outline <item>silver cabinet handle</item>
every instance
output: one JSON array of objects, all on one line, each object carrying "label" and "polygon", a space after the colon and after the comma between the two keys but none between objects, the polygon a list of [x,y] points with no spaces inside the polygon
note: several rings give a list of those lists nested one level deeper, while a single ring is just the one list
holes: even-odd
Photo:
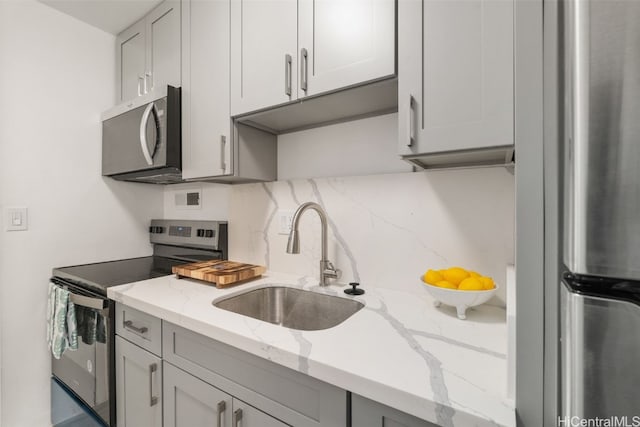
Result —
[{"label": "silver cabinet handle", "polygon": [[226,409],[226,403],[224,400],[217,403],[217,427],[222,427],[222,416]]},{"label": "silver cabinet handle", "polygon": [[143,95],[143,91],[142,84],[143,86],[144,77],[142,76],[138,76],[138,96],[139,96]]},{"label": "silver cabinet handle", "polygon": [[124,322],[124,327],[140,334],[144,334],[148,332],[148,328],[144,326],[140,327],[138,327],[134,326],[132,320],[128,320]]},{"label": "silver cabinet handle", "polygon": [[292,88],[292,59],[291,55],[287,54],[285,56],[285,94],[290,97],[291,96]]},{"label": "silver cabinet handle", "polygon": [[242,409],[237,409],[237,410],[233,412],[232,423],[234,427],[239,427],[240,423],[240,420],[241,422],[243,417],[243,413]]},{"label": "silver cabinet handle", "polygon": [[226,137],[225,135],[221,135],[220,140],[220,167],[224,172],[226,169],[225,155],[226,149],[225,151],[226,145]]},{"label": "silver cabinet handle", "polygon": [[306,48],[302,48],[301,51],[301,89],[306,92],[308,87],[308,52]]},{"label": "silver cabinet handle", "polygon": [[415,139],[413,134],[414,130],[414,98],[410,93],[409,98],[408,123],[408,137],[407,146],[412,148]]},{"label": "silver cabinet handle", "polygon": [[[148,121],[152,111],[156,109],[155,103],[151,102],[146,108],[143,114],[140,125],[140,131],[139,136],[141,149],[146,161],[149,166],[153,166],[153,157],[149,150],[146,135],[146,129]],[[154,113],[154,119],[157,114],[157,111],[153,111]]]},{"label": "silver cabinet handle", "polygon": [[[153,90],[154,85],[153,82],[153,77],[151,72],[147,72],[146,74],[145,72],[144,85],[145,94],[148,93],[149,90]],[[150,83],[148,85],[147,79],[151,80],[150,81]]]},{"label": "silver cabinet handle", "polygon": [[157,370],[157,365],[158,364],[154,363],[150,365],[149,366],[149,385],[150,401],[150,405],[151,407],[157,404],[158,402],[158,397],[154,396],[153,389],[153,378],[154,374]]}]

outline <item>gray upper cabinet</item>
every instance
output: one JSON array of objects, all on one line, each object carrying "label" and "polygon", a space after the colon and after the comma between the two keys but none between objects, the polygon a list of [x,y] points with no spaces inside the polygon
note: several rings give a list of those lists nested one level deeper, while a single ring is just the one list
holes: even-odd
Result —
[{"label": "gray upper cabinet", "polygon": [[231,115],[236,116],[272,107],[292,101],[395,75],[395,12],[396,2],[392,0],[323,0],[232,0],[231,13],[232,38],[231,45]]},{"label": "gray upper cabinet", "polygon": [[119,102],[132,99],[143,94],[143,82],[145,74],[145,31],[144,22],[140,21],[131,27],[123,32],[118,36],[117,45],[118,53],[117,57],[118,69],[118,85],[119,89],[117,98]]},{"label": "gray upper cabinet", "polygon": [[395,2],[391,0],[373,0],[369,1],[355,0],[299,0],[298,51],[300,84],[298,92],[299,97],[314,95],[365,82],[395,75]]},{"label": "gray upper cabinet", "polygon": [[182,0],[182,178],[188,180],[227,182],[267,181],[276,179],[276,137],[272,134],[238,125],[234,126],[230,118],[230,13],[232,4],[230,0]]},{"label": "gray upper cabinet", "polygon": [[164,427],[231,427],[233,404],[231,396],[195,377],[165,362],[164,367]]},{"label": "gray upper cabinet", "polygon": [[117,426],[122,427],[162,427],[162,366],[160,358],[116,335],[116,362]]},{"label": "gray upper cabinet", "polygon": [[297,0],[231,0],[231,114],[235,116],[242,113],[253,111],[288,102],[297,98],[297,80],[295,75],[297,68]]},{"label": "gray upper cabinet", "polygon": [[232,173],[231,152],[232,142],[229,103],[229,49],[230,31],[229,22],[230,4],[229,0],[212,1],[206,0],[182,0],[182,117],[183,121],[182,132],[183,141],[182,178],[189,179],[226,175]]},{"label": "gray upper cabinet", "polygon": [[[398,38],[398,67],[399,153],[409,160],[421,155],[480,150],[486,152],[487,148],[501,148],[482,160],[498,162],[507,158],[514,142],[514,16],[514,2],[508,0],[430,1],[399,1],[398,8],[399,31]],[[424,162],[417,158],[415,163],[421,166],[430,165],[428,156]]]},{"label": "gray upper cabinet", "polygon": [[437,425],[417,418],[384,405],[362,397],[358,395],[352,394],[352,427],[437,427]]},{"label": "gray upper cabinet", "polygon": [[146,18],[147,38],[146,60],[147,66],[148,89],[152,90],[156,86],[160,87],[168,85],[179,87],[181,83],[181,45],[180,34],[181,16],[180,1],[173,1],[167,0],[150,12]]},{"label": "gray upper cabinet", "polygon": [[124,102],[149,92],[155,87],[159,87],[167,85],[181,86],[180,17],[180,1],[166,0],[154,9],[144,18],[117,36],[117,85],[118,89],[117,98],[118,102]]}]

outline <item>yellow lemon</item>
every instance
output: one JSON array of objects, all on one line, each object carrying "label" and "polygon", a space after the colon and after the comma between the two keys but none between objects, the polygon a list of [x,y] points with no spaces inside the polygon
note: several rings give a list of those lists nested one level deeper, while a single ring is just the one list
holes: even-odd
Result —
[{"label": "yellow lemon", "polygon": [[470,277],[465,279],[464,279],[460,284],[458,288],[460,290],[483,290],[483,284],[478,278]]},{"label": "yellow lemon", "polygon": [[477,278],[483,277],[480,274],[474,271],[469,270],[468,272],[470,277]]},{"label": "yellow lemon", "polygon": [[445,280],[443,280],[438,282],[434,285],[443,288],[453,289],[457,289],[457,287],[453,284]]},{"label": "yellow lemon", "polygon": [[423,275],[423,280],[427,283],[434,285],[438,282],[443,281],[444,277],[437,271],[430,269]]},{"label": "yellow lemon", "polygon": [[490,290],[495,288],[495,285],[493,279],[489,277],[481,277],[479,280],[481,281],[484,290]]},{"label": "yellow lemon", "polygon": [[445,280],[457,286],[465,279],[469,277],[469,273],[465,269],[458,267],[452,267],[445,270],[443,274]]}]

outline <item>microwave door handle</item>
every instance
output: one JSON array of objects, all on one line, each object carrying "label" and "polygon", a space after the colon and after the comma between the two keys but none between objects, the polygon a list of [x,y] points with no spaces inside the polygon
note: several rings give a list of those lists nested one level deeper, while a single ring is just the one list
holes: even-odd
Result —
[{"label": "microwave door handle", "polygon": [[151,102],[146,108],[143,114],[140,125],[140,134],[139,136],[141,149],[146,161],[149,166],[153,166],[153,160],[152,156],[149,151],[146,134],[146,130],[150,115],[155,108],[155,103]]}]

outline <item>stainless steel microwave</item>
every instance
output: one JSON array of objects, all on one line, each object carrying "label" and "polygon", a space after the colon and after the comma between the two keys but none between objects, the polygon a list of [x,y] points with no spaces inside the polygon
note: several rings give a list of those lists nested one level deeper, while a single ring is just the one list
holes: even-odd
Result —
[{"label": "stainless steel microwave", "polygon": [[111,177],[118,180],[164,184],[173,183],[182,181],[181,172],[181,95],[180,88],[168,86],[155,90],[130,102],[124,103],[102,114],[102,175]]}]

